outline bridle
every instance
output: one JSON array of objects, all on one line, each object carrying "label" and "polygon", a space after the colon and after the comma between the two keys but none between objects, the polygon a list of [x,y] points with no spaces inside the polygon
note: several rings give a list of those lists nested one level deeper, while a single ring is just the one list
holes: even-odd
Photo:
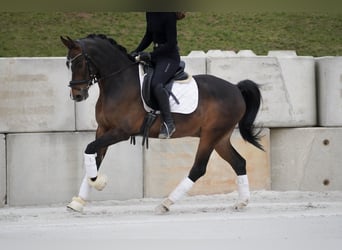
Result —
[{"label": "bridle", "polygon": [[[126,67],[123,68],[115,72],[109,74],[105,76],[101,77],[98,71],[94,72],[92,67],[96,68],[89,55],[85,52],[85,48],[81,40],[78,40],[82,50],[83,51],[72,58],[67,57],[67,65],[71,65],[73,61],[80,57],[84,57],[89,77],[89,79],[77,80],[72,80],[70,81],[68,86],[71,88],[76,89],[82,92],[83,92],[87,91],[90,87],[101,80],[112,77],[116,75],[129,68],[129,67],[138,63],[140,62],[136,62],[136,61]],[[79,85],[85,85],[83,84],[88,84],[84,87],[79,87]]]},{"label": "bridle", "polygon": [[[88,89],[94,84],[98,82],[99,77],[98,73],[94,73],[90,64],[94,65],[95,64],[91,63],[91,60],[89,56],[85,51],[83,44],[79,41],[79,42],[81,46],[82,52],[78,54],[72,58],[68,58],[67,64],[71,66],[72,62],[81,57],[84,57],[86,65],[87,71],[88,71],[89,79],[77,80],[71,80],[68,85],[69,87],[77,89],[81,91],[84,89]],[[87,84],[87,86],[83,88],[77,86],[81,85],[85,85],[83,84]]]}]

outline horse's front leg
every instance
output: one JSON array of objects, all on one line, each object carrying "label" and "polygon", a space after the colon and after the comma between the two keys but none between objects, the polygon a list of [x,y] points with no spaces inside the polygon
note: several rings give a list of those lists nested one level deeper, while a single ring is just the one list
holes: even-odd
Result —
[{"label": "horse's front leg", "polygon": [[[93,187],[99,191],[103,190],[107,183],[107,178],[104,174],[99,174],[99,170],[102,162],[106,153],[108,146],[116,143],[117,141],[114,131],[106,132],[102,127],[98,127],[96,134],[96,140],[88,144],[85,150],[84,155],[84,162],[83,164],[86,171],[86,175],[87,183],[92,187]],[[86,196],[84,193],[82,197]]]},{"label": "horse's front leg", "polygon": [[129,136],[124,133],[113,130],[105,132],[98,128],[96,135],[96,140],[88,144],[84,153],[84,158],[83,165],[86,173],[82,181],[80,188],[79,193],[77,197],[73,197],[72,201],[66,206],[73,210],[78,212],[82,212],[87,200],[89,199],[90,192],[92,187],[100,191],[106,186],[107,180],[106,176],[98,172],[99,169],[108,147],[109,146],[116,143],[129,138]]}]

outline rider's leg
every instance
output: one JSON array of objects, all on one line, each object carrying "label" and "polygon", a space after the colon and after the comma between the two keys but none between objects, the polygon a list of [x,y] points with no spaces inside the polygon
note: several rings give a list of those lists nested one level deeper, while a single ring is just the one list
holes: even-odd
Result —
[{"label": "rider's leg", "polygon": [[171,114],[169,100],[169,96],[164,88],[164,84],[174,75],[177,70],[179,66],[179,62],[174,60],[166,59],[159,59],[155,64],[155,69],[151,84],[152,84],[153,93],[158,103],[161,112],[162,120],[162,124],[160,133],[159,138],[163,139],[170,138],[175,131],[176,130],[175,126],[174,121]]}]

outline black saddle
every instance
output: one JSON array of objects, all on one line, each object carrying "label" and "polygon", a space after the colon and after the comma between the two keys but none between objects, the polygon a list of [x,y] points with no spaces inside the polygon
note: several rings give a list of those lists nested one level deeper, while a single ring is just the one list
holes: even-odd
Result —
[{"label": "black saddle", "polygon": [[[152,66],[148,65],[144,65],[144,71],[146,74],[143,81],[142,88],[142,96],[147,106],[154,110],[158,110],[159,109],[158,104],[153,95],[151,91],[151,80],[154,72],[154,68]],[[188,73],[184,72],[185,66],[185,62],[180,60],[180,64],[178,69],[173,77],[168,80],[164,87],[167,91],[168,94],[172,96],[175,100],[178,105],[180,103],[179,102],[176,97],[172,92],[172,88],[174,81],[180,81],[188,79],[189,77]]]}]

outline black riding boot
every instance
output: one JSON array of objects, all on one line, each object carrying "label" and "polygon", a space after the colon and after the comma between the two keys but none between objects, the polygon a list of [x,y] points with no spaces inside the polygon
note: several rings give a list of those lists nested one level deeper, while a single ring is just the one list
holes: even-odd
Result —
[{"label": "black riding boot", "polygon": [[174,122],[171,114],[169,101],[169,97],[165,90],[161,87],[157,87],[155,90],[155,96],[158,102],[161,113],[162,119],[162,126],[161,124],[160,132],[158,137],[161,139],[167,139],[171,137],[172,135],[176,130]]}]

